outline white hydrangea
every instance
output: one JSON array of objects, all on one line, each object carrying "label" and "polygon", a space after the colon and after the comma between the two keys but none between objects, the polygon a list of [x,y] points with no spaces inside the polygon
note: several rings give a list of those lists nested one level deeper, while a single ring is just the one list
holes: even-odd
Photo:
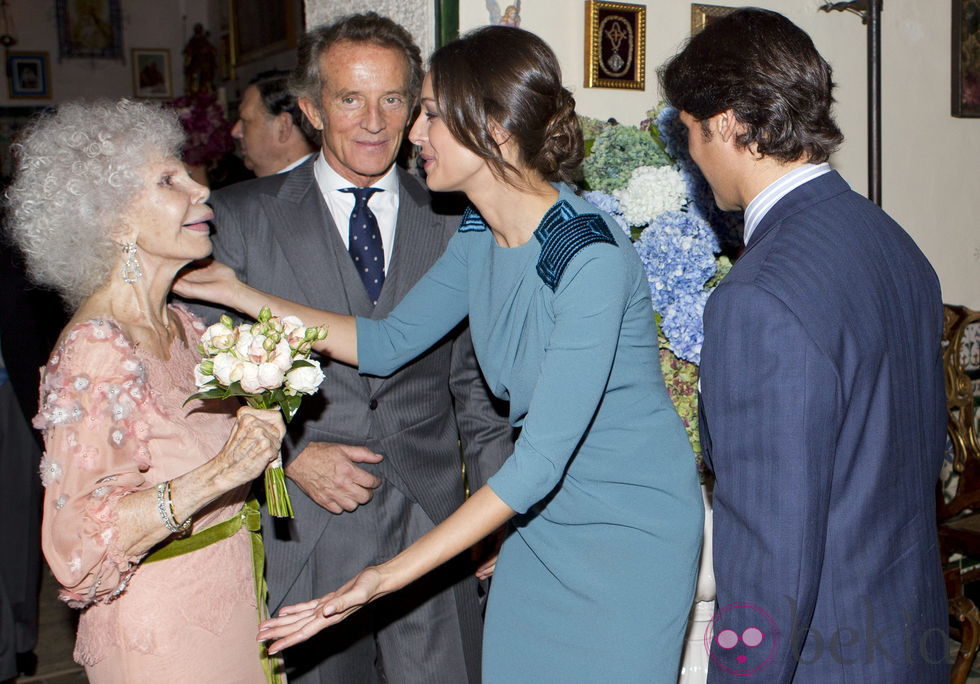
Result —
[{"label": "white hydrangea", "polygon": [[672,166],[644,166],[634,169],[627,186],[612,193],[619,201],[625,220],[632,226],[642,226],[648,224],[657,216],[665,212],[680,210],[686,202],[687,196],[686,184],[680,172]]}]

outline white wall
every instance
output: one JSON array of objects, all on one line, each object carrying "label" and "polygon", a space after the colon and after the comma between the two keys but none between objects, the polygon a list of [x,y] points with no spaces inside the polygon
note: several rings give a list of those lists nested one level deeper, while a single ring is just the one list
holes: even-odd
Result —
[{"label": "white wall", "polygon": [[[939,273],[946,301],[980,307],[980,120],[950,117],[950,6],[948,0],[886,0],[882,17],[883,68],[883,207],[912,235]],[[599,118],[615,117],[624,123],[637,123],[659,100],[655,68],[678,50],[690,31],[691,3],[683,0],[662,0],[647,4],[647,68],[645,92],[584,87],[584,0],[523,0],[521,9],[522,27],[535,32],[553,46],[562,64],[566,85],[574,91],[580,113]],[[866,31],[859,18],[851,14],[818,12],[823,0],[752,0],[755,5],[779,11],[806,30],[835,70],[838,121],[847,139],[832,162],[859,193],[867,192]],[[460,0],[461,32],[489,22],[485,0]]]},{"label": "white wall", "polygon": [[169,49],[171,57],[171,75],[175,96],[183,94],[183,46],[192,34],[194,24],[199,22],[208,25],[207,3],[196,0],[121,0],[124,61],[101,59],[58,59],[58,43],[55,2],[31,0],[9,2],[7,10],[16,28],[17,44],[10,49],[16,51],[44,51],[49,52],[52,99],[9,99],[6,83],[0,89],[0,106],[29,106],[53,104],[76,98],[113,97],[134,95],[130,48]]}]

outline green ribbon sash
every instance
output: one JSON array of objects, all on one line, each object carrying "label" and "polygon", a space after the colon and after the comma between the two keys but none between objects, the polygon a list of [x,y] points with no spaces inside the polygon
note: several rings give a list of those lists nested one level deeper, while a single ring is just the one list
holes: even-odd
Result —
[{"label": "green ribbon sash", "polygon": [[[252,498],[245,502],[240,511],[230,518],[184,538],[175,539],[160,547],[143,560],[144,564],[177,557],[206,547],[219,541],[232,537],[244,526],[251,533],[249,537],[251,542],[254,586],[260,622],[268,617],[266,601],[267,597],[267,586],[264,576],[264,549],[261,537],[261,513],[258,501]],[[281,657],[268,655],[266,643],[259,643],[262,666],[269,684],[282,684],[285,680]]]}]

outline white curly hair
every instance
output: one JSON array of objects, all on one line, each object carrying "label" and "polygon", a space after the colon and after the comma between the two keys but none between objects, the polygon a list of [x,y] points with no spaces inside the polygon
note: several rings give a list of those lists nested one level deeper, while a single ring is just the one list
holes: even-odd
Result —
[{"label": "white curly hair", "polygon": [[56,112],[45,113],[30,124],[13,148],[17,158],[17,175],[6,193],[8,234],[24,254],[29,276],[39,284],[55,289],[72,310],[108,280],[120,257],[120,246],[112,240],[113,231],[120,228],[123,216],[143,190],[141,174],[147,165],[169,156],[178,157],[184,134],[175,112],[158,105],[122,99],[117,101],[103,100],[62,103]]}]

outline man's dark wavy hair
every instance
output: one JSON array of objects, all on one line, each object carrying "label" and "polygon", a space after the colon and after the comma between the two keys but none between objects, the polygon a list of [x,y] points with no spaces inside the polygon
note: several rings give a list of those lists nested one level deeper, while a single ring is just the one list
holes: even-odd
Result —
[{"label": "man's dark wavy hair", "polygon": [[803,160],[815,163],[825,162],[844,139],[832,116],[832,69],[818,52],[807,34],[780,14],[756,8],[744,8],[716,20],[690,39],[684,49],[658,69],[663,96],[670,104],[701,122],[703,134],[709,137],[706,119],[730,109],[746,130],[735,139],[742,148],[755,144],[759,154],[785,162]]}]

